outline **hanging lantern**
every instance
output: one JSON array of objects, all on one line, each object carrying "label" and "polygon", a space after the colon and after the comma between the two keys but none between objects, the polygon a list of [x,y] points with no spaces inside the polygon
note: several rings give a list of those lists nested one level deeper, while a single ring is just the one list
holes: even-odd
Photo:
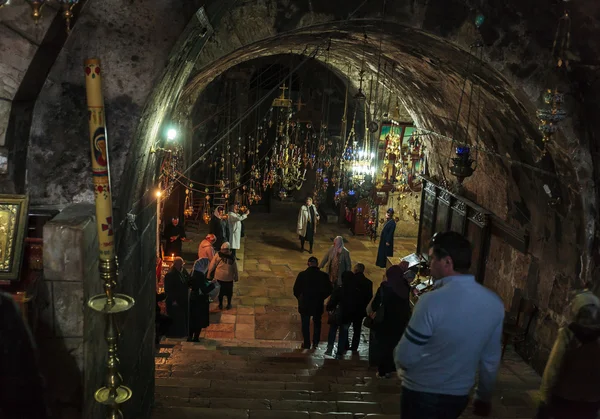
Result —
[{"label": "hanging lantern", "polygon": [[80,1],[78,0],[59,0],[62,6],[62,13],[63,17],[65,20],[66,24],[67,32],[70,32],[71,26],[71,21],[74,16],[72,11],[74,6]]},{"label": "hanging lantern", "polygon": [[475,169],[472,164],[476,161],[470,158],[470,148],[465,145],[456,147],[455,153],[456,157],[452,158],[453,166],[450,167],[450,171],[457,179],[459,184],[462,184],[465,178],[470,177],[473,173]]},{"label": "hanging lantern", "polygon": [[46,4],[46,0],[30,0],[29,3],[32,9],[32,11],[31,16],[35,23],[37,24],[41,18],[42,14],[42,9],[45,4]]}]

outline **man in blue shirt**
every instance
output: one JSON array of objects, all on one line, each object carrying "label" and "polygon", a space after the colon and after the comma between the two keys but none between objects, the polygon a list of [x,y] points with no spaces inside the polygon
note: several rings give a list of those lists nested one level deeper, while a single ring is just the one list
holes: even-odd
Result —
[{"label": "man in blue shirt", "polygon": [[489,416],[491,409],[491,400],[501,356],[501,345],[504,310],[503,302],[495,293],[476,282],[474,276],[467,274],[470,268],[472,255],[471,245],[466,238],[455,232],[437,233],[432,239],[429,250],[430,275],[436,280],[435,289],[422,296],[416,305],[410,321],[395,351],[396,366],[403,376],[403,388],[401,404],[401,418],[406,419],[449,419],[458,418],[467,406],[470,391],[474,384],[476,374],[479,369],[478,386],[475,394],[474,413],[481,416]]}]

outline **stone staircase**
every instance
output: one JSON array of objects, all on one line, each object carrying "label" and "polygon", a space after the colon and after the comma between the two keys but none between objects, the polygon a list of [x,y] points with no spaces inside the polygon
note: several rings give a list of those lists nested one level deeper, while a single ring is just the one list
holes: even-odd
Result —
[{"label": "stone staircase", "polygon": [[190,344],[186,342],[173,345],[163,345],[157,359],[156,399],[153,419],[216,418],[222,419],[255,418],[267,419],[347,418],[390,419],[399,417],[399,403],[400,383],[397,379],[384,380],[375,378],[375,371],[368,369],[368,362],[357,355],[350,359],[343,360],[325,359],[322,348],[314,352],[281,348],[223,347],[208,349],[200,344]]}]

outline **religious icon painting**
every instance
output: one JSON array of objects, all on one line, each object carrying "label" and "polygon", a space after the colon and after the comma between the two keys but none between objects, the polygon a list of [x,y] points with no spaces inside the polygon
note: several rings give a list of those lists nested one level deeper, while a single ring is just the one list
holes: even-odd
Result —
[{"label": "religious icon painting", "polygon": [[24,195],[0,195],[0,282],[18,280],[21,266],[21,262],[23,254],[25,233],[26,232],[28,215],[28,196]]}]

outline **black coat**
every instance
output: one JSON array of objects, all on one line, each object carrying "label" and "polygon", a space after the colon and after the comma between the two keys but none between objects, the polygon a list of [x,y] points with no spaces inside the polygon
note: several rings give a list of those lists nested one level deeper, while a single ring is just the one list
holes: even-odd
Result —
[{"label": "black coat", "polygon": [[[44,389],[43,380],[38,367],[38,353],[28,327],[24,321],[20,312],[11,296],[0,292],[0,417],[4,418],[43,419],[49,417],[44,398]],[[48,353],[49,360],[53,358]]]},{"label": "black coat", "polygon": [[201,329],[209,326],[209,293],[215,288],[215,284],[208,281],[202,272],[194,271],[192,276],[188,283],[190,289],[189,300],[189,333],[199,333]]},{"label": "black coat", "polygon": [[[182,248],[182,238],[186,238],[185,230],[181,224],[179,224],[176,226],[171,223],[165,227],[163,236],[166,242],[164,250],[165,255],[169,256],[173,254],[176,256],[181,256]],[[175,241],[171,242],[170,237],[178,236]]]},{"label": "black coat", "polygon": [[410,303],[408,298],[403,298],[399,296],[384,282],[380,286],[373,300],[371,307],[373,311],[377,311],[383,302],[384,318],[382,324],[376,329],[377,340],[389,346],[395,346],[399,341],[410,319],[411,313]]},{"label": "black coat", "polygon": [[[396,227],[396,223],[393,219],[389,219],[384,225],[382,229],[381,233],[376,262],[376,266],[380,267],[385,268],[387,264],[387,257],[393,256],[393,246],[394,234]],[[389,242],[389,246],[385,245]]]},{"label": "black coat", "polygon": [[173,269],[166,274],[164,280],[164,287],[166,295],[166,307],[167,315],[171,317],[173,322],[167,336],[178,337],[188,336],[188,285],[189,275],[184,269],[181,273]]},{"label": "black coat", "polygon": [[298,300],[298,310],[301,315],[321,315],[324,310],[324,300],[332,293],[332,285],[329,279],[329,275],[321,270],[317,267],[311,267],[299,273],[295,282],[293,290],[295,296]]},{"label": "black coat", "polygon": [[356,321],[360,320],[366,316],[366,310],[373,297],[373,282],[367,278],[365,276],[363,273],[356,273],[355,276],[357,282],[357,286],[360,291],[360,295],[362,296],[361,303],[359,307],[359,310],[356,315],[357,316]]},{"label": "black coat", "polygon": [[216,235],[216,240],[213,247],[218,251],[223,243],[229,240],[229,235],[230,235],[228,223],[217,217],[213,214],[210,221],[209,226],[209,233]]},{"label": "black coat", "polygon": [[363,297],[356,281],[352,281],[351,283],[343,283],[343,285],[338,287],[334,290],[326,307],[328,312],[333,312],[341,303],[341,324],[348,324],[361,316],[361,307],[363,303]]}]

